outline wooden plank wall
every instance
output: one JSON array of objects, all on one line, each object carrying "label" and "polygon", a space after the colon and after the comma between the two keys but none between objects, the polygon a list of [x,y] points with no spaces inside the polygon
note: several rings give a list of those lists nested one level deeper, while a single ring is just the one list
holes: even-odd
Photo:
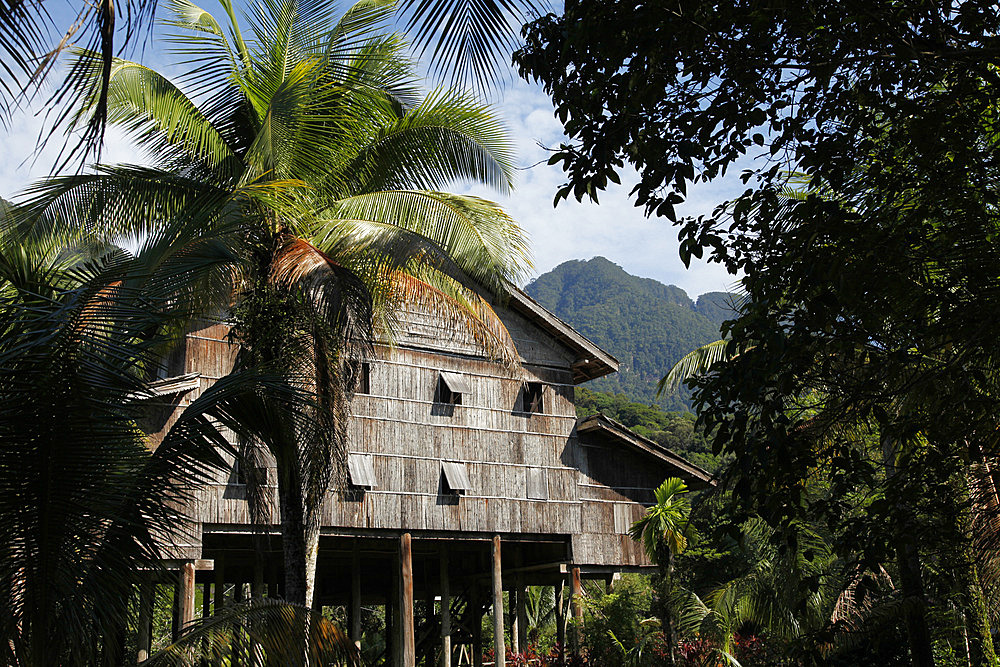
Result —
[{"label": "wooden plank wall", "polygon": [[[334,492],[324,510],[324,525],[351,528],[559,534],[571,535],[580,528],[580,511],[576,467],[574,390],[568,353],[516,314],[504,313],[525,365],[511,370],[486,359],[472,337],[451,322],[441,321],[420,312],[406,311],[398,344],[378,347],[370,368],[370,394],[355,396],[350,427],[350,452],[372,453],[378,488],[364,492]],[[239,489],[221,480],[199,494],[198,518],[207,523],[238,524],[247,522],[246,506]],[[462,373],[473,388],[456,407],[435,402],[441,371]],[[460,498],[446,492],[441,475],[442,460],[464,462],[474,489]],[[523,413],[521,393],[524,381],[544,382],[544,414]],[[545,469],[549,500],[528,500],[527,478],[529,468]],[[197,360],[211,368],[217,360]]]},{"label": "wooden plank wall", "polygon": [[[518,314],[499,310],[524,362],[513,370],[487,360],[473,338],[459,326],[413,308],[402,315],[397,345],[377,347],[370,369],[370,393],[354,398],[349,451],[372,454],[378,488],[363,493],[333,490],[324,511],[324,525],[340,528],[572,535],[574,558],[577,563],[643,565],[646,558],[625,533],[651,499],[651,491],[663,478],[649,460],[613,447],[582,447],[576,438],[572,354]],[[175,374],[198,372],[202,376],[200,389],[186,394],[172,405],[178,412],[232,367],[235,349],[227,343],[225,325],[208,325],[186,336],[182,358],[173,362]],[[244,491],[233,475],[223,474],[212,484],[198,491],[190,514],[201,524],[229,525],[249,523]],[[464,373],[472,388],[457,407],[434,402],[441,371]],[[464,462],[474,489],[460,498],[445,492],[441,472],[442,460]],[[544,383],[544,414],[522,413],[520,393],[525,381]],[[548,500],[528,499],[528,468],[545,470]],[[272,522],[279,521],[275,501]]]},{"label": "wooden plank wall", "polygon": [[654,490],[671,474],[670,468],[651,457],[595,435],[586,435],[580,443],[580,467],[579,480],[580,496],[583,501],[581,530],[573,538],[573,550],[575,559],[586,564],[643,566],[651,564],[639,544],[627,535],[632,523],[642,517],[647,507],[655,502]]}]

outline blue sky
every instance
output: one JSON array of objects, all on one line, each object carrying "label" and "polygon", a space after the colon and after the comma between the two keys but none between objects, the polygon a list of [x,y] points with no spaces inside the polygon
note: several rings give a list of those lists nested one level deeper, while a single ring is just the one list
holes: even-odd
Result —
[{"label": "blue sky", "polygon": [[[517,148],[520,169],[516,192],[509,196],[464,184],[454,184],[455,191],[476,194],[501,203],[531,236],[537,276],[566,260],[604,256],[623,267],[627,272],[683,287],[692,298],[707,291],[720,291],[732,288],[735,280],[718,266],[695,261],[687,270],[677,255],[677,231],[664,219],[647,220],[626,196],[631,182],[628,173],[623,173],[623,185],[602,194],[600,205],[567,201],[553,209],[552,202],[557,187],[564,181],[560,168],[544,164],[549,155],[537,145],[554,146],[565,140],[560,125],[553,115],[551,102],[540,87],[516,79],[498,95],[497,108],[507,125]],[[10,198],[34,179],[48,173],[58,146],[50,147],[32,163],[31,156],[44,118],[26,111],[13,118],[8,128],[0,128],[0,134],[6,134],[0,154],[0,195]],[[689,188],[688,202],[680,209],[683,214],[697,215],[710,212],[715,204],[742,191],[737,168],[728,179]],[[105,162],[142,162],[143,156],[131,148],[123,137],[111,129],[103,156]],[[167,57],[151,46],[131,57],[161,69]],[[207,0],[202,5],[211,10],[215,4]]]}]

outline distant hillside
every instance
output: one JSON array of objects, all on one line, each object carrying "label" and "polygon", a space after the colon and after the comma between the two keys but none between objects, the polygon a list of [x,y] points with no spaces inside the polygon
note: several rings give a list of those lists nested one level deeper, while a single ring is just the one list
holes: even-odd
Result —
[{"label": "distant hillside", "polygon": [[[731,316],[729,293],[716,292],[704,294],[694,303],[681,288],[626,273],[621,267],[602,257],[569,261],[540,276],[524,289],[528,294],[620,360],[622,368],[618,374],[587,383],[590,390],[625,393],[634,400],[650,403],[654,401],[656,383],[678,359],[700,345],[718,339],[720,323]],[[661,398],[657,403],[670,410],[682,410],[688,407],[680,395]]]}]

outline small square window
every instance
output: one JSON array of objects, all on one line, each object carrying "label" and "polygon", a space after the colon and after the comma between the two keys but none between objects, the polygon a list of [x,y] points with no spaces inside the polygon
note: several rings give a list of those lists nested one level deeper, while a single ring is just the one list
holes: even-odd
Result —
[{"label": "small square window", "polygon": [[457,373],[446,372],[442,371],[440,374],[439,387],[439,402],[447,404],[461,405],[463,394],[471,393],[471,385],[465,376]]},{"label": "small square window", "polygon": [[377,487],[373,464],[373,459],[372,455],[352,453],[348,455],[348,469],[349,481],[352,486],[366,490],[370,490]]},{"label": "small square window", "polygon": [[548,500],[549,496],[548,492],[547,477],[547,471],[543,468],[528,467],[526,469],[526,480],[527,498],[537,500]]},{"label": "small square window", "polygon": [[444,461],[442,464],[442,471],[445,479],[446,491],[456,495],[464,495],[472,489],[466,468],[465,463]]},{"label": "small square window", "polygon": [[523,387],[523,411],[527,413],[544,413],[544,385],[539,382],[526,382]]},{"label": "small square window", "polygon": [[358,394],[366,395],[371,393],[370,372],[370,365],[367,361],[360,364],[357,387],[355,393]]}]

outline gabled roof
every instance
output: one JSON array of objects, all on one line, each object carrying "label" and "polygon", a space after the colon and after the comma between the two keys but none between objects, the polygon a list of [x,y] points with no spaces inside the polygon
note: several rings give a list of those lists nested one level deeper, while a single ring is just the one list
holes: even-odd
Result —
[{"label": "gabled roof", "polygon": [[676,476],[682,479],[692,488],[705,488],[716,484],[710,473],[652,440],[644,437],[616,421],[602,414],[597,414],[579,420],[577,426],[577,434],[597,434],[660,460],[676,470]]},{"label": "gabled roof", "polygon": [[575,385],[619,371],[619,361],[534,300],[521,290],[516,288],[510,288],[509,307],[524,316],[569,349],[576,353],[577,357],[571,367],[573,372]]}]

